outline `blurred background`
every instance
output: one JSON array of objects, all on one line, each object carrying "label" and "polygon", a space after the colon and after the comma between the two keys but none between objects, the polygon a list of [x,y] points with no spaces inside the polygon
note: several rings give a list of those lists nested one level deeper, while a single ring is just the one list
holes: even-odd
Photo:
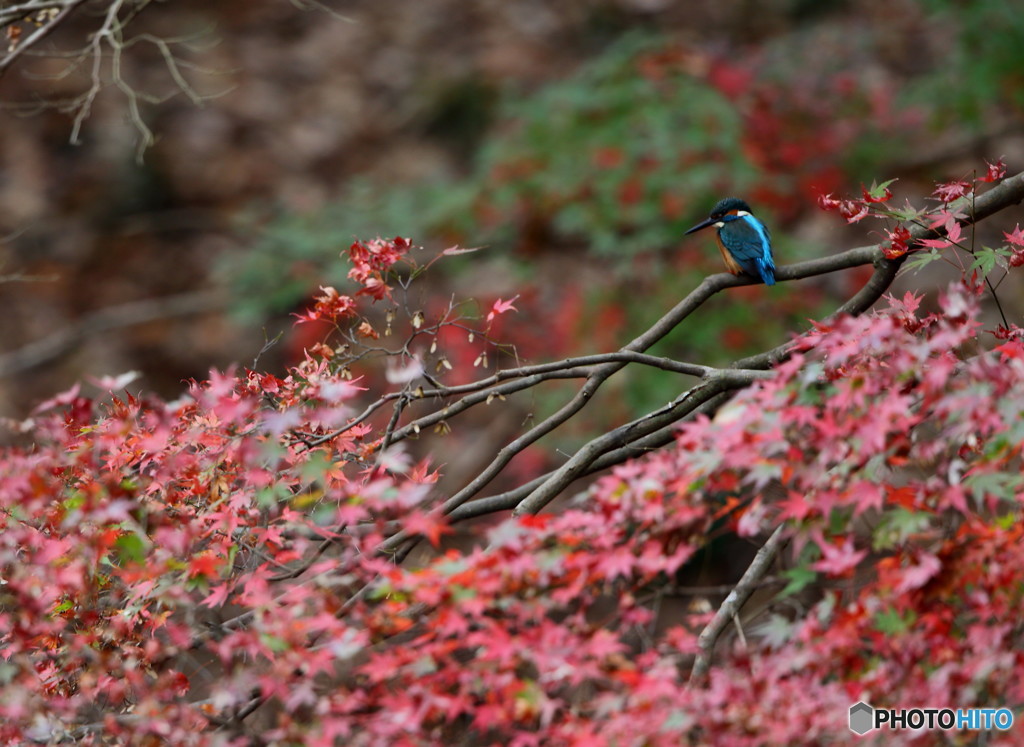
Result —
[{"label": "blurred background", "polygon": [[[86,377],[142,372],[131,388],[174,399],[188,380],[237,363],[281,374],[315,338],[289,315],[308,306],[321,284],[345,288],[348,267],[339,255],[355,239],[402,235],[431,252],[456,244],[482,249],[432,268],[421,301],[428,312],[455,294],[477,298],[485,311],[495,299],[521,295],[497,332],[526,362],[616,349],[664,313],[721,263],[711,235],[681,236],[720,196],[743,196],[772,230],[779,264],[828,254],[881,239],[881,222],[850,225],[815,205],[818,193],[860,195],[861,186],[896,178],[894,193],[924,207],[937,179],[967,178],[1002,156],[1011,174],[1024,167],[1024,15],[1004,0],[777,0],[766,2],[635,0],[385,0],[333,2],[327,7],[278,0],[177,0],[149,5],[124,28],[119,84],[110,82],[111,57],[102,60],[104,85],[90,101],[91,65],[68,66],[67,52],[84,46],[109,3],[91,3],[2,77],[0,144],[0,417],[23,418],[38,401]],[[864,268],[814,280],[735,289],[718,297],[652,352],[714,366],[780,343],[849,296],[870,272]],[[606,400],[542,450],[519,458],[521,473],[531,475],[589,433],[663,403],[681,391],[677,376],[637,370],[612,381]],[[453,432],[466,451],[486,449],[550,407],[558,388],[508,405],[505,416]],[[901,288],[942,287],[959,272],[939,262],[900,278]],[[1019,212],[983,224],[975,241],[993,245],[1022,218]],[[1020,282],[1011,276],[999,291],[1005,308],[1020,322]],[[473,375],[474,351],[453,344],[454,379]],[[466,453],[466,470],[482,457]]]}]

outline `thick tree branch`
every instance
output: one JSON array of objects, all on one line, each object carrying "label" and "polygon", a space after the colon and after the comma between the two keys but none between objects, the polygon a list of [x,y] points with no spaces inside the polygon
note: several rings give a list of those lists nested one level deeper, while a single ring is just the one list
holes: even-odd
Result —
[{"label": "thick tree branch", "polygon": [[[680,423],[701,414],[710,415],[732,396],[731,389],[713,397],[697,408],[693,412],[679,420],[673,420],[644,434],[628,444],[612,450],[595,460],[581,476],[591,475],[663,447],[674,441]],[[552,476],[555,472],[550,472],[512,490],[472,501],[456,509],[449,514],[449,520],[453,523],[515,508],[523,499]]]},{"label": "thick tree branch", "polygon": [[672,403],[640,420],[616,428],[592,440],[579,450],[563,465],[527,496],[512,513],[517,516],[536,513],[544,507],[566,487],[589,469],[597,459],[615,448],[620,448],[653,430],[672,423],[678,423],[681,418],[718,395],[748,385],[757,379],[770,378],[770,373],[749,371],[740,376],[730,376],[730,372],[723,372],[710,378],[707,382],[687,391]]}]

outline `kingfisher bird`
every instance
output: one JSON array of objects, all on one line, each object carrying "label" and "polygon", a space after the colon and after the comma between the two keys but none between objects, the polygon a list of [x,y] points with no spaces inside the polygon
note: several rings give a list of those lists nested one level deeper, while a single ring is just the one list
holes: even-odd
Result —
[{"label": "kingfisher bird", "polygon": [[686,231],[687,235],[711,226],[715,226],[717,242],[728,271],[735,275],[744,274],[760,280],[767,285],[775,285],[775,267],[772,252],[770,234],[766,226],[752,215],[750,206],[741,199],[731,197],[720,200],[714,207],[708,218]]}]

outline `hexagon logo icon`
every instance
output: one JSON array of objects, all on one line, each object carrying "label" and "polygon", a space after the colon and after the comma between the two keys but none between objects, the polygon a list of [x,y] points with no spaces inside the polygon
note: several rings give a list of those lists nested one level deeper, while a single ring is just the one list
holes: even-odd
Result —
[{"label": "hexagon logo icon", "polygon": [[860,700],[850,708],[849,715],[849,729],[860,736],[862,736],[873,729],[873,708],[868,704]]}]

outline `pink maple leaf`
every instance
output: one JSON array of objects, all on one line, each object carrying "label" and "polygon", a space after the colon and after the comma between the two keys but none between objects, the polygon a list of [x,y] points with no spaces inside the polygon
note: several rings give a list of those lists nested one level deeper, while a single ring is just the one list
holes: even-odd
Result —
[{"label": "pink maple leaf", "polygon": [[214,587],[209,595],[200,603],[211,608],[217,607],[223,605],[227,600],[230,591],[229,584],[225,583]]},{"label": "pink maple leaf", "polygon": [[897,587],[897,592],[903,592],[920,588],[933,578],[941,569],[942,565],[940,560],[934,554],[921,552],[916,559],[916,564],[908,567],[902,572]]},{"label": "pink maple leaf", "polygon": [[852,539],[845,536],[840,544],[819,541],[819,547],[824,557],[812,565],[813,569],[833,575],[843,575],[853,570],[866,555],[867,551],[855,549]]},{"label": "pink maple leaf", "polygon": [[511,310],[519,310],[512,304],[519,298],[519,294],[505,302],[500,298],[496,300],[486,318],[487,322],[491,322],[495,317]]},{"label": "pink maple leaf", "polygon": [[443,516],[436,512],[413,511],[402,520],[402,525],[405,530],[413,534],[420,535],[428,539],[435,548],[439,545],[441,536],[445,534],[450,534],[454,531],[449,527]]}]

